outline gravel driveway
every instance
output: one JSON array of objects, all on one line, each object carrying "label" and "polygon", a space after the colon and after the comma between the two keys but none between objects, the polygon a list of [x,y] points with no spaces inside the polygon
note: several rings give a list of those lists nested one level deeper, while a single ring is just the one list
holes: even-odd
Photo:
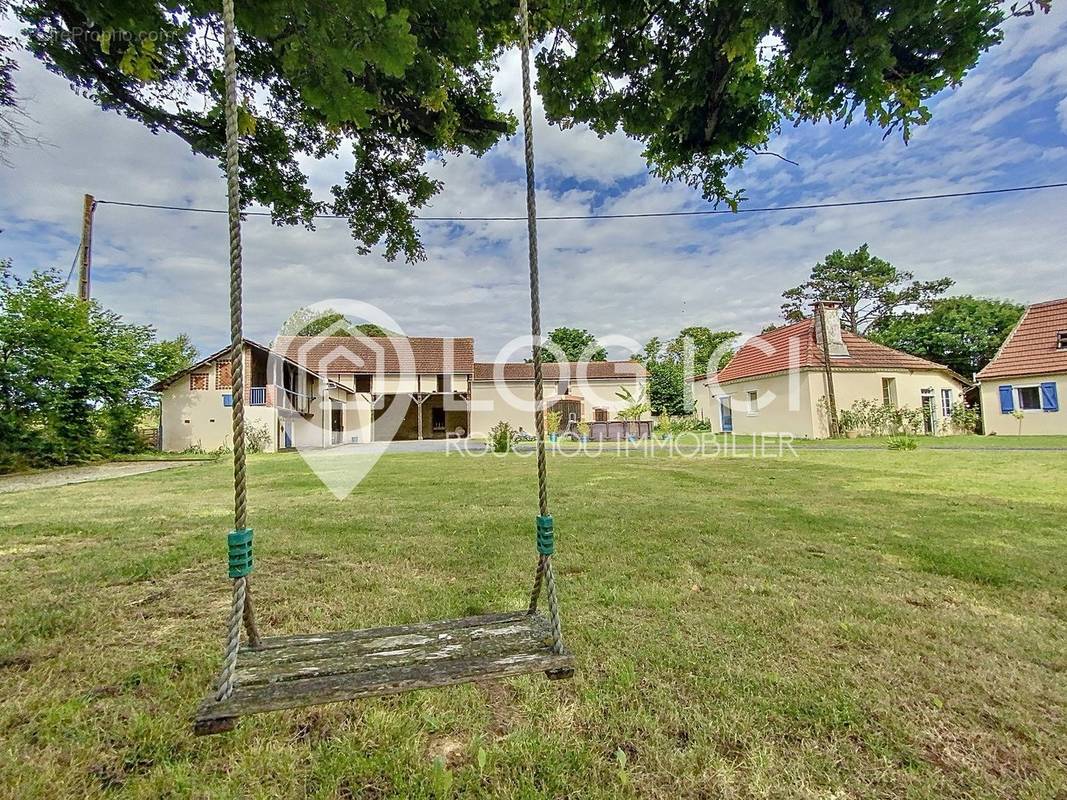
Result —
[{"label": "gravel driveway", "polygon": [[12,492],[130,476],[197,464],[210,463],[206,460],[167,460],[159,461],[116,462],[98,465],[63,468],[31,473],[0,476],[0,493]]}]

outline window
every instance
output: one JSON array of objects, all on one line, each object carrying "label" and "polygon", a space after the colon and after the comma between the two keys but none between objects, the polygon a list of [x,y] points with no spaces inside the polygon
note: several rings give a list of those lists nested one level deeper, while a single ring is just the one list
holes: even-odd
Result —
[{"label": "window", "polygon": [[895,378],[882,378],[882,398],[885,405],[893,407],[897,406],[896,393]]},{"label": "window", "polygon": [[603,408],[595,408],[594,411],[594,422],[608,422],[608,413],[607,409]]},{"label": "window", "polygon": [[752,390],[747,392],[748,404],[748,416],[753,416],[758,415],[759,411],[758,406],[758,391]]},{"label": "window", "polygon": [[557,384],[557,395],[565,395],[569,393],[569,379],[566,377],[560,377]]},{"label": "window", "polygon": [[368,375],[356,375],[354,378],[354,388],[356,392],[370,393],[372,390],[372,376]]},{"label": "window", "polygon": [[445,409],[442,407],[435,407],[431,409],[431,427],[434,432],[441,432],[445,431],[446,423]]},{"label": "window", "polygon": [[941,391],[941,398],[942,416],[946,418],[951,416],[953,405],[953,390],[944,388]]},{"label": "window", "polygon": [[452,375],[439,374],[437,377],[436,391],[440,393],[450,393],[452,390]]},{"label": "window", "polygon": [[1067,349],[1067,331],[1059,331],[1057,334],[1057,349]]},{"label": "window", "polygon": [[194,373],[190,374],[190,390],[198,391],[208,389],[208,375],[205,371],[200,373]]},{"label": "window", "polygon": [[216,362],[216,389],[232,389],[231,366],[230,361],[226,361],[220,361]]},{"label": "window", "polygon": [[1016,387],[1018,409],[1023,410],[1041,410],[1041,401],[1040,388],[1037,386]]},{"label": "window", "polygon": [[232,393],[227,393],[222,395],[223,407],[232,407],[233,403],[233,398]]}]

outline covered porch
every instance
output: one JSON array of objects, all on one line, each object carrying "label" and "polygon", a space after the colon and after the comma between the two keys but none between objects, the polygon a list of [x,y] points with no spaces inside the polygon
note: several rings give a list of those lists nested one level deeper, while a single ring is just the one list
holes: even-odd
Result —
[{"label": "covered porch", "polygon": [[433,439],[466,438],[470,431],[470,403],[468,394],[449,392],[428,392],[424,393],[400,393],[379,395],[375,400],[372,433],[373,441],[415,441]]}]

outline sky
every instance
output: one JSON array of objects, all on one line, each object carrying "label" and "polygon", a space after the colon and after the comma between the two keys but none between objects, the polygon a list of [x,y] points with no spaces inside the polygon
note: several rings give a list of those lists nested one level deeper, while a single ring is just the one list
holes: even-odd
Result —
[{"label": "sky", "polygon": [[[1067,188],[997,196],[798,212],[616,221],[543,221],[540,230],[543,327],[572,326],[641,343],[694,324],[754,334],[779,318],[780,294],[805,280],[812,266],[829,252],[869,243],[872,252],[922,279],[950,276],[956,292],[1032,302],[1067,296]],[[770,146],[798,164],[757,156],[730,178],[755,207],[964,191],[1067,181],[1067,13],[1059,6],[1050,15],[1008,20],[1004,43],[985,54],[961,86],[932,100],[933,122],[915,132],[909,145],[865,124],[788,127]],[[244,227],[246,335],[270,341],[289,314],[303,305],[339,298],[371,303],[391,316],[406,335],[474,336],[477,357],[493,360],[505,343],[530,330],[525,223],[521,222],[419,223],[428,258],[415,266],[357,254],[344,221],[324,221],[312,232],[250,217]],[[224,209],[225,185],[218,166],[169,134],[153,135],[136,122],[100,110],[23,52],[16,85],[43,146],[15,148],[0,171],[0,257],[12,258],[17,274],[53,267],[67,273],[78,246],[83,193],[102,199]],[[92,295],[130,321],[154,326],[162,337],[188,332],[203,354],[222,348],[228,339],[226,217],[100,205],[95,215]],[[708,207],[696,191],[649,176],[639,144],[619,134],[601,138],[583,128],[562,131],[546,124],[538,103],[535,126],[539,213],[547,215],[692,210]],[[428,167],[446,186],[422,214],[452,216],[525,214],[521,135],[500,143],[484,157],[450,157]],[[496,82],[503,106],[519,111],[521,98],[518,56],[507,53]],[[315,190],[324,197],[347,168],[343,158],[307,164]]]}]

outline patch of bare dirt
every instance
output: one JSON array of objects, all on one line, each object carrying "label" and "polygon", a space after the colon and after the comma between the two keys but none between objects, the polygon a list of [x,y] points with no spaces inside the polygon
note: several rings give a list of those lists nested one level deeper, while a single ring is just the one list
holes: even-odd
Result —
[{"label": "patch of bare dirt", "polygon": [[440,759],[444,767],[451,768],[461,765],[469,760],[467,753],[467,743],[457,737],[445,735],[430,736],[427,746],[427,757],[431,761]]},{"label": "patch of bare dirt", "polygon": [[489,731],[495,736],[500,737],[506,736],[516,725],[520,717],[514,698],[514,690],[505,683],[493,681],[477,684],[485,696],[490,715]]}]

